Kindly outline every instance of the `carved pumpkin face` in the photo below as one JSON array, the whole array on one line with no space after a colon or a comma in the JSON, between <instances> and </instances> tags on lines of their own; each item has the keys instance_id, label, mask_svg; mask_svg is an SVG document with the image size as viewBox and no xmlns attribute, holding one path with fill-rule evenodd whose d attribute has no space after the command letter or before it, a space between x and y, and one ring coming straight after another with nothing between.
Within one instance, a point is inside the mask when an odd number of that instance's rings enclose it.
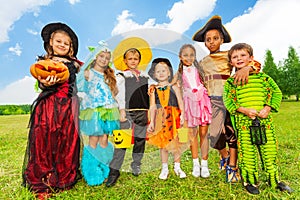
<instances>
[{"instance_id":1,"label":"carved pumpkin face","mask_svg":"<svg viewBox=\"0 0 300 200\"><path fill-rule=\"evenodd\" d=\"M114 130L113 133L114 143L116 148L129 148L131 146L132 134L132 130L130 129L124 129L120 130Z\"/></svg>"},{"instance_id":2,"label":"carved pumpkin face","mask_svg":"<svg viewBox=\"0 0 300 200\"><path fill-rule=\"evenodd\" d=\"M46 79L49 75L52 76L57 76L57 78L61 78L60 79L59 83L62 83L69 79L69 72L68 67L61 62L56 62L49 59L45 59L47 60L41 60L31 65L30 70L31 73L34 78L38 79L38 75L39 76L43 79Z\"/></svg>"}]
</instances>

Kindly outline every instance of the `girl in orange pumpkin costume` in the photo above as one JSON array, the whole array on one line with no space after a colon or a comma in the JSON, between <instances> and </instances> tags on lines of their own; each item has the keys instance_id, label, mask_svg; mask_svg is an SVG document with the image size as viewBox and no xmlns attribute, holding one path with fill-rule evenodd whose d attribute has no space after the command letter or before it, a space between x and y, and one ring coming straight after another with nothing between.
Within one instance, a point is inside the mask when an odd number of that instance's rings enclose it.
<instances>
[{"instance_id":1,"label":"girl in orange pumpkin costume","mask_svg":"<svg viewBox=\"0 0 300 200\"><path fill-rule=\"evenodd\" d=\"M181 110L183 110L183 103L181 93L179 87L170 83L173 77L173 72L171 64L169 60L165 58L157 58L153 60L152 65L148 73L151 78L159 82L157 85L152 85L149 90L150 96L150 123L147 129L149 138L148 143L157 146L160 150L162 165L162 169L159 178L163 180L167 179L169 173L168 166L168 152L172 152L174 155L174 173L181 178L185 178L186 176L185 172L180 167L180 154L184 151L184 147L189 147L184 143L179 143L178 134L177 130L183 124L184 120L183 115L181 115Z\"/></svg>"}]
</instances>

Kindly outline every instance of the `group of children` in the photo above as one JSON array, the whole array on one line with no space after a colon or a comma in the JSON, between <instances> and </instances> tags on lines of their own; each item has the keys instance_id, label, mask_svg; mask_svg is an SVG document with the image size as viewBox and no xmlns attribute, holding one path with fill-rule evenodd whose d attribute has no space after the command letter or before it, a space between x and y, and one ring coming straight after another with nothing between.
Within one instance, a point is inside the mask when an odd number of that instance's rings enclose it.
<instances>
[{"instance_id":1,"label":"group of children","mask_svg":"<svg viewBox=\"0 0 300 200\"><path fill-rule=\"evenodd\" d=\"M151 49L145 40L135 37L125 39L111 52L105 43L101 43L97 48L91 48L93 56L83 65L76 84L76 75L82 63L76 59L78 44L77 36L66 24L58 23L47 24L41 32L47 54L40 58L64 63L70 71L70 77L62 83L55 75L43 79L38 76L38 82L42 92L34 103L30 123L30 130L23 170L23 184L36 193L40 199L45 198L53 192L71 188L82 174L88 185L100 185L105 181L107 188L117 183L127 148L114 148L107 138L117 129L132 129L133 139L132 161L131 166L133 175L138 176L141 172L141 167L147 136L149 144L159 148L162 165L159 179L166 180L169 174L168 163L168 153L174 154L174 173L182 179L187 176L180 166L180 158L183 152L190 148L192 156L193 168L192 173L194 177L209 177L208 159L209 145L220 152L220 170L226 170L226 182L237 182L241 180L247 191L252 194L259 194L258 185L258 163L257 154L260 153L263 163L263 168L267 171L270 185L285 191L292 192L291 188L279 181L276 159L277 153L277 142L271 115L268 113L278 111L281 99L281 91L273 80L265 74L260 72L260 64L253 60L253 50L249 45L242 43L235 45L228 51L220 51L221 43L231 42L231 37L223 25L219 16L213 16L193 37L194 41L204 42L210 54L197 63L196 50L192 44L184 44L179 51L180 64L175 75L169 58L153 58L148 74L144 72L152 57ZM80 162L80 133L89 140L84 146L82 158ZM179 140L179 129L187 128L187 141L183 142ZM111 66L111 56L115 67L121 72L115 75ZM198 157L199 135L200 140L201 162ZM157 83L149 86L149 76ZM237 70L231 78L233 68Z\"/></svg>"}]
</instances>

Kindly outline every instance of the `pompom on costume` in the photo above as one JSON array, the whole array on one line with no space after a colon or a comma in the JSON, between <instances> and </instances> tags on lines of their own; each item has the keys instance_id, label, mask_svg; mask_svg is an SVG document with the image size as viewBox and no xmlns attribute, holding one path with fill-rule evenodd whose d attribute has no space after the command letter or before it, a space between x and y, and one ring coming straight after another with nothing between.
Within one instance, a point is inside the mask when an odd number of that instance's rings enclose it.
<instances>
[{"instance_id":1,"label":"pompom on costume","mask_svg":"<svg viewBox=\"0 0 300 200\"><path fill-rule=\"evenodd\" d=\"M252 123L252 119L242 113L235 111L240 107L251 108L255 109L259 112L266 105L272 107L271 112L278 112L282 97L282 94L279 88L273 79L264 73L260 73L256 74L249 75L249 80L247 84L243 86L237 86L233 84L234 78L229 78L225 84L223 97L225 106L231 114L231 118L238 137L238 161L239 167L244 184L250 184L255 185L258 183L259 175L259 166L258 153L262 161L262 167L267 172L269 180L268 179L270 185L275 188L279 184L279 179L277 161L277 154L278 144L272 115L270 113L267 118L258 118L260 122L265 128L266 143L258 145L251 142L250 129Z\"/></svg>"},{"instance_id":2,"label":"pompom on costume","mask_svg":"<svg viewBox=\"0 0 300 200\"><path fill-rule=\"evenodd\" d=\"M100 136L105 134L111 136L113 131L120 128L119 119L119 114L118 105L108 85L107 84L103 74L97 71L91 66L97 55L102 52L110 52L106 43L100 42L98 47L89 49L92 51L90 56L83 68L78 77L78 88L80 100L80 113L79 117L80 121L80 131L85 141L87 141L89 136ZM100 185L108 177L109 171L109 164L112 159L114 150L112 143L108 142L108 146L104 148L97 144L97 148L93 148L85 142L83 153L81 164L83 176L89 186ZM88 81L84 76L84 71L88 70L89 74Z\"/></svg>"},{"instance_id":3,"label":"pompom on costume","mask_svg":"<svg viewBox=\"0 0 300 200\"><path fill-rule=\"evenodd\" d=\"M78 62L73 58L68 58L68 61L61 63L54 63L48 60L39 61L37 65L41 65L49 70L51 66L55 68L59 66L66 73L70 74L64 77L62 82L42 89L41 93L33 103L29 126L30 129L28 137L28 142L23 165L23 185L27 187L34 192L39 193L51 193L57 191L70 189L77 181L81 176L79 168L80 145L79 126L78 117L79 105L76 87L76 77ZM75 59L78 48L78 40L76 34L72 31L70 27L62 23L52 23L45 26L42 30L41 35L44 41L44 47L46 51L50 48L49 43L51 34L57 30L63 30L71 37ZM36 71L36 75L43 75ZM53 70L57 72L60 70Z\"/></svg>"}]
</instances>

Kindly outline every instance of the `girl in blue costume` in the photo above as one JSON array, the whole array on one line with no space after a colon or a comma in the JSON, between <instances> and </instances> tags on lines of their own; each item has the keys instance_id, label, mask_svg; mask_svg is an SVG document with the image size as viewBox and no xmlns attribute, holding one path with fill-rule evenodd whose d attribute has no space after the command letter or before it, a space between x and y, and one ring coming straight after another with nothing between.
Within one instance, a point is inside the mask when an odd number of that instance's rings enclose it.
<instances>
[{"instance_id":1,"label":"girl in blue costume","mask_svg":"<svg viewBox=\"0 0 300 200\"><path fill-rule=\"evenodd\" d=\"M112 135L112 131L119 128L119 114L118 105L114 98L118 92L116 84L116 79L114 74L114 70L110 67L111 53L106 44L102 42L99 47L92 49L93 53L91 58L86 63L85 70L80 73L78 80L78 87L80 99L80 130L83 136L84 137L88 137L88 142L84 148L81 164L83 176L89 186L98 185L102 184L109 174L109 164L112 159L114 150L112 144L108 140L108 136Z\"/></svg>"}]
</instances>

